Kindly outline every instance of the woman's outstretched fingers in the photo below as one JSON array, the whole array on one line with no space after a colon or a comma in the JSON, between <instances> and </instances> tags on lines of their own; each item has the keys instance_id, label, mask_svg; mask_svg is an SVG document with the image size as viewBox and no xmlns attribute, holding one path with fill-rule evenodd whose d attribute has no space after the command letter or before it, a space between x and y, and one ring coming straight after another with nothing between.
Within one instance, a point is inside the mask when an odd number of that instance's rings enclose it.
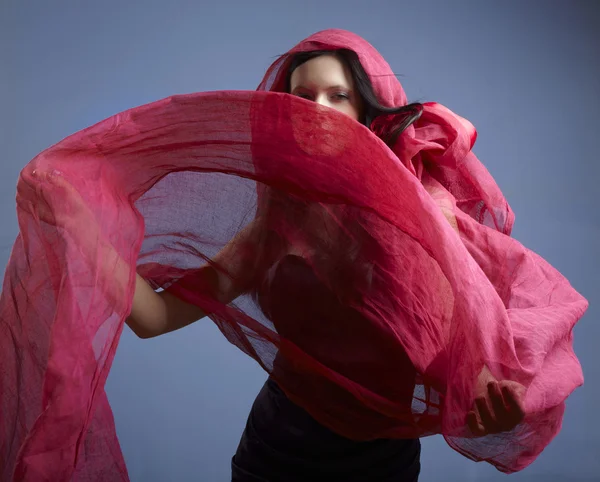
<instances>
[{"instance_id":1,"label":"woman's outstretched fingers","mask_svg":"<svg viewBox=\"0 0 600 482\"><path fill-rule=\"evenodd\" d=\"M490 397L490 401L492 402L492 409L496 415L496 419L499 419L506 414L507 410L502 393L499 386L498 387L498 382L489 382L488 385L488 393Z\"/></svg>"},{"instance_id":2,"label":"woman's outstretched fingers","mask_svg":"<svg viewBox=\"0 0 600 482\"><path fill-rule=\"evenodd\" d=\"M491 433L497 431L497 421L494 414L491 409L486 399L488 397L478 397L476 400L476 405L483 428L486 434Z\"/></svg>"},{"instance_id":3,"label":"woman's outstretched fingers","mask_svg":"<svg viewBox=\"0 0 600 482\"><path fill-rule=\"evenodd\" d=\"M472 433L477 436L481 436L485 435L485 431L483 426L478 419L475 411L470 411L467 416L467 424Z\"/></svg>"},{"instance_id":4,"label":"woman's outstretched fingers","mask_svg":"<svg viewBox=\"0 0 600 482\"><path fill-rule=\"evenodd\" d=\"M493 417L496 422L497 427L494 427L500 430L506 425L506 420L508 416L508 410L505 404L503 396L497 381L492 382L488 383L488 393L492 407Z\"/></svg>"},{"instance_id":5,"label":"woman's outstretched fingers","mask_svg":"<svg viewBox=\"0 0 600 482\"><path fill-rule=\"evenodd\" d=\"M523 394L513 388L512 390L510 386L506 385L502 387L502 392L505 404L510 415L510 418L513 425L511 429L515 426L522 421L525 415L522 398Z\"/></svg>"}]
</instances>

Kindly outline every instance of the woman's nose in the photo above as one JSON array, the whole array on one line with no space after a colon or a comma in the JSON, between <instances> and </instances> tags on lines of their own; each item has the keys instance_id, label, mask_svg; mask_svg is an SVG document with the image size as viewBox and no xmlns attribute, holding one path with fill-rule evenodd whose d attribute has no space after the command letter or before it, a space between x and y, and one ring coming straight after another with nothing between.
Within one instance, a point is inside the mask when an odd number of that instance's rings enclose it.
<instances>
[{"instance_id":1,"label":"woman's nose","mask_svg":"<svg viewBox=\"0 0 600 482\"><path fill-rule=\"evenodd\" d=\"M324 106L331 107L329 100L327 96L328 95L322 94L324 95L318 95L315 100L315 102L319 104Z\"/></svg>"}]
</instances>

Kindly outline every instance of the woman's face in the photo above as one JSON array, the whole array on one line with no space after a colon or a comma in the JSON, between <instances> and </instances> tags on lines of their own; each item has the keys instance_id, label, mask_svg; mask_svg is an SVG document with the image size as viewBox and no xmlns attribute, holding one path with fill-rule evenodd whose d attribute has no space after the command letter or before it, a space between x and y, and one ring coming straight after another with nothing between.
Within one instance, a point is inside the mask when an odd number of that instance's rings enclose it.
<instances>
[{"instance_id":1,"label":"woman's face","mask_svg":"<svg viewBox=\"0 0 600 482\"><path fill-rule=\"evenodd\" d=\"M358 121L361 117L363 104L360 94L355 88L350 70L340 59L333 55L323 55L307 61L295 69L291 76L290 83L290 93L336 110L345 114Z\"/></svg>"}]
</instances>

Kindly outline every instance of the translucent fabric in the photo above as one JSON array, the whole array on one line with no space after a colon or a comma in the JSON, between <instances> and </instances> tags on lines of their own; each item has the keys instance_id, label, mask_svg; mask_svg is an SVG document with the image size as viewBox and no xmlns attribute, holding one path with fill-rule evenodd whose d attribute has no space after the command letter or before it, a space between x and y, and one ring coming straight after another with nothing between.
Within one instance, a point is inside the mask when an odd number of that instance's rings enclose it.
<instances>
[{"instance_id":1,"label":"translucent fabric","mask_svg":"<svg viewBox=\"0 0 600 482\"><path fill-rule=\"evenodd\" d=\"M405 94L384 59L364 40L346 31L328 30L310 37L274 63L257 91L205 93L177 96L126 111L67 138L38 155L21 172L17 187L17 211L20 230L7 267L0 302L0 475L1 481L128 480L104 386L133 297L136 269L148 282L204 309L226 337L268 371L289 398L330 429L351 439L406 438L442 434L452 448L475 460L485 460L504 472L518 471L531 463L560 430L565 399L584 379L572 346L572 328L587 309L587 301L546 261L510 237L514 216L494 180L471 151L476 135L472 125L437 103L425 104L423 116L389 148L380 138L398 121L392 116L377 119L370 129L335 111L281 92L287 63L294 52L344 48L356 51L383 105L406 105ZM475 437L465 420L487 378L483 374L524 386L526 418L510 432ZM282 258L291 253L306 264L338 303L324 318L294 323L296 314L277 301L285 287L271 283ZM217 272L244 289L241 296L229 304L218 298Z\"/></svg>"}]
</instances>

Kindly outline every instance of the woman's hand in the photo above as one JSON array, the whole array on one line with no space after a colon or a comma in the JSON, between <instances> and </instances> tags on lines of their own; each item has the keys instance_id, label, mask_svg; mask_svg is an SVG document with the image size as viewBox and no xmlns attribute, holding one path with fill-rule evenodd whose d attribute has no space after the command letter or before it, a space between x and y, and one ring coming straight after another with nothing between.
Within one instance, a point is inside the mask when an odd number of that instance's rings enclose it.
<instances>
[{"instance_id":1,"label":"woman's hand","mask_svg":"<svg viewBox=\"0 0 600 482\"><path fill-rule=\"evenodd\" d=\"M88 230L93 221L92 213L79 193L60 172L55 170L51 172L35 170L31 175L37 182L32 184L23 179L28 188L36 192L35 212L40 220L46 223L61 228L71 229ZM58 204L60 209L55 209Z\"/></svg>"},{"instance_id":2,"label":"woman's hand","mask_svg":"<svg viewBox=\"0 0 600 482\"><path fill-rule=\"evenodd\" d=\"M129 262L125 262L109 240L105 239L95 215L77 189L59 171L35 170L28 176L23 176L18 185L17 202L22 209L27 211L42 222L54 227L60 232L61 237L69 241L70 248L76 250L76 257L87 264L87 271L94 284L110 301L111 305L121 309L127 300L122 294L126 292L130 279L132 268Z\"/></svg>"},{"instance_id":3,"label":"woman's hand","mask_svg":"<svg viewBox=\"0 0 600 482\"><path fill-rule=\"evenodd\" d=\"M480 436L510 431L522 421L525 415L523 403L525 392L525 387L517 382L508 380L498 381L494 379L486 368L480 377L480 386L473 410L468 415L467 419L468 425L473 434Z\"/></svg>"}]
</instances>

